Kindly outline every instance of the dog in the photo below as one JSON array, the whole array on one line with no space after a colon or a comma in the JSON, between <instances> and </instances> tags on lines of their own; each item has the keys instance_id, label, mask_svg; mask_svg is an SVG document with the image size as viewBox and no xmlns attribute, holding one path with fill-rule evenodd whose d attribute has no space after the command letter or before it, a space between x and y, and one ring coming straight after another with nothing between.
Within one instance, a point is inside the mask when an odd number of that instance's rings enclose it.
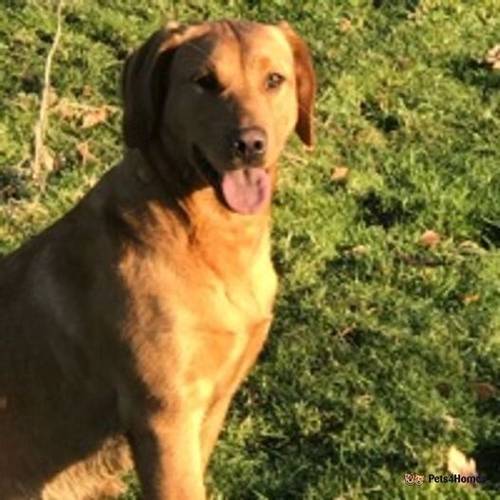
<instances>
[{"instance_id":1,"label":"dog","mask_svg":"<svg viewBox=\"0 0 500 500\"><path fill-rule=\"evenodd\" d=\"M135 467L146 500L200 500L206 498L203 476L232 397L260 353L269 329L277 283L270 256L270 203L276 180L276 163L288 137L295 130L306 146L312 146L315 76L308 46L287 23L271 25L240 21L217 21L185 26L171 24L155 33L127 59L122 79L124 156L71 211L60 220L0 262L0 498L5 499L81 500L114 497L124 488L119 477Z\"/></svg>"}]
</instances>

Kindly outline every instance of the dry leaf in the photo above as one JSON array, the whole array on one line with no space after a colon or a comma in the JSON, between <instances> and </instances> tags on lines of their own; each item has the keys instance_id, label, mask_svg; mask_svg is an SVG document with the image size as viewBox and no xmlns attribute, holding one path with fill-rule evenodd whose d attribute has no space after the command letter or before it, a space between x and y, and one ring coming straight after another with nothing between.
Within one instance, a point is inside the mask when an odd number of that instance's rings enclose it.
<instances>
[{"instance_id":1,"label":"dry leaf","mask_svg":"<svg viewBox=\"0 0 500 500\"><path fill-rule=\"evenodd\" d=\"M82 128L89 128L99 124L105 121L108 117L108 111L107 107L99 107L97 108L93 108L85 111L82 118Z\"/></svg>"},{"instance_id":2,"label":"dry leaf","mask_svg":"<svg viewBox=\"0 0 500 500\"><path fill-rule=\"evenodd\" d=\"M342 18L339 23L339 28L341 32L345 33L351 30L352 28L352 22L347 18Z\"/></svg>"},{"instance_id":3,"label":"dry leaf","mask_svg":"<svg viewBox=\"0 0 500 500\"><path fill-rule=\"evenodd\" d=\"M459 474L468 477L477 475L476 464L473 458L468 459L463 453L454 446L453 446L448 450L447 459L447 467L449 472L453 474Z\"/></svg>"},{"instance_id":4,"label":"dry leaf","mask_svg":"<svg viewBox=\"0 0 500 500\"><path fill-rule=\"evenodd\" d=\"M333 182L340 183L345 183L349 174L349 168L343 166L339 166L334 168L331 175L331 179Z\"/></svg>"},{"instance_id":5,"label":"dry leaf","mask_svg":"<svg viewBox=\"0 0 500 500\"><path fill-rule=\"evenodd\" d=\"M478 294L470 294L472 295L467 295L462 298L462 302L466 305L476 302L478 302L480 299L480 295Z\"/></svg>"},{"instance_id":6,"label":"dry leaf","mask_svg":"<svg viewBox=\"0 0 500 500\"><path fill-rule=\"evenodd\" d=\"M63 119L70 119L80 115L80 112L77 106L66 98L61 98L58 102L53 111L59 115Z\"/></svg>"},{"instance_id":7,"label":"dry leaf","mask_svg":"<svg viewBox=\"0 0 500 500\"><path fill-rule=\"evenodd\" d=\"M5 397L0 397L0 410L5 410L7 407L7 398Z\"/></svg>"},{"instance_id":8,"label":"dry leaf","mask_svg":"<svg viewBox=\"0 0 500 500\"><path fill-rule=\"evenodd\" d=\"M419 240L421 245L422 245L429 248L433 248L438 245L441 240L441 239L440 235L436 232L432 230L426 230L422 235Z\"/></svg>"},{"instance_id":9,"label":"dry leaf","mask_svg":"<svg viewBox=\"0 0 500 500\"><path fill-rule=\"evenodd\" d=\"M472 383L472 387L477 397L481 401L485 401L493 398L500 392L496 387L489 383L483 382Z\"/></svg>"},{"instance_id":10,"label":"dry leaf","mask_svg":"<svg viewBox=\"0 0 500 500\"><path fill-rule=\"evenodd\" d=\"M500 70L500 44L497 44L486 53L484 60L484 62L494 70Z\"/></svg>"},{"instance_id":11,"label":"dry leaf","mask_svg":"<svg viewBox=\"0 0 500 500\"><path fill-rule=\"evenodd\" d=\"M352 254L357 255L365 255L369 253L369 247L365 245L357 245L353 247L352 246L351 252Z\"/></svg>"},{"instance_id":12,"label":"dry leaf","mask_svg":"<svg viewBox=\"0 0 500 500\"><path fill-rule=\"evenodd\" d=\"M63 119L81 119L83 129L84 128L90 128L106 120L111 114L115 113L119 109L109 105L93 106L72 101L66 98L61 98L52 109L52 112L56 113Z\"/></svg>"},{"instance_id":13,"label":"dry leaf","mask_svg":"<svg viewBox=\"0 0 500 500\"><path fill-rule=\"evenodd\" d=\"M77 144L76 148L82 160L82 164L84 165L89 161L93 161L97 158L90 152L89 142L85 141L78 144Z\"/></svg>"}]
</instances>

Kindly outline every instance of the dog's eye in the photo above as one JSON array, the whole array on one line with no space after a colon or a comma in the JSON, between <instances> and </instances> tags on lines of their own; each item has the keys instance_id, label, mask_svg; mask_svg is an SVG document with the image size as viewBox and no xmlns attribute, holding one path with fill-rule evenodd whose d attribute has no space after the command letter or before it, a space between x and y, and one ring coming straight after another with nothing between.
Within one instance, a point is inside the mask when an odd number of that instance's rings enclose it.
<instances>
[{"instance_id":1,"label":"dog's eye","mask_svg":"<svg viewBox=\"0 0 500 500\"><path fill-rule=\"evenodd\" d=\"M276 89L281 86L281 84L285 81L285 77L282 75L278 73L271 73L267 76L266 83L266 89L271 90Z\"/></svg>"},{"instance_id":2,"label":"dog's eye","mask_svg":"<svg viewBox=\"0 0 500 500\"><path fill-rule=\"evenodd\" d=\"M217 93L219 93L222 91L222 87L215 74L211 72L204 74L195 78L194 81L199 87L206 91Z\"/></svg>"}]
</instances>

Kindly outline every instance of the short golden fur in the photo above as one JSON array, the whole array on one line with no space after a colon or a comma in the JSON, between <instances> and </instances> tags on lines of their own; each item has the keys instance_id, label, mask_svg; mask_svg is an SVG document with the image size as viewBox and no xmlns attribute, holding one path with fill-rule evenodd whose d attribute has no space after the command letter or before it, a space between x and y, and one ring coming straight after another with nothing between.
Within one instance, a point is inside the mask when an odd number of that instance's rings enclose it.
<instances>
[{"instance_id":1,"label":"short golden fur","mask_svg":"<svg viewBox=\"0 0 500 500\"><path fill-rule=\"evenodd\" d=\"M0 262L0 497L4 499L82 500L116 496L121 490L120 475L135 465L146 500L199 500L205 498L203 475L233 394L257 358L269 329L277 282L270 258L270 210L266 195L267 184L274 188L276 162L288 136L295 129L305 144L312 145L312 113L315 85L311 61L306 45L285 22L277 26L223 21L185 27L172 25L155 33L128 59L123 77L125 154L78 205L55 224Z\"/></svg>"}]
</instances>

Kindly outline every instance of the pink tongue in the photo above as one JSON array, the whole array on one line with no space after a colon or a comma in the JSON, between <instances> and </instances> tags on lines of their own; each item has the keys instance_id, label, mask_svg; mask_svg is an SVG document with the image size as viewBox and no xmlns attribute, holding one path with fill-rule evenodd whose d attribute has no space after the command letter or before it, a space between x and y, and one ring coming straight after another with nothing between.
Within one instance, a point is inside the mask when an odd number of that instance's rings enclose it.
<instances>
[{"instance_id":1,"label":"pink tongue","mask_svg":"<svg viewBox=\"0 0 500 500\"><path fill-rule=\"evenodd\" d=\"M227 172L223 175L222 184L222 192L227 205L234 211L243 214L254 214L270 201L271 188L269 176L263 168L241 168L236 170Z\"/></svg>"}]
</instances>

